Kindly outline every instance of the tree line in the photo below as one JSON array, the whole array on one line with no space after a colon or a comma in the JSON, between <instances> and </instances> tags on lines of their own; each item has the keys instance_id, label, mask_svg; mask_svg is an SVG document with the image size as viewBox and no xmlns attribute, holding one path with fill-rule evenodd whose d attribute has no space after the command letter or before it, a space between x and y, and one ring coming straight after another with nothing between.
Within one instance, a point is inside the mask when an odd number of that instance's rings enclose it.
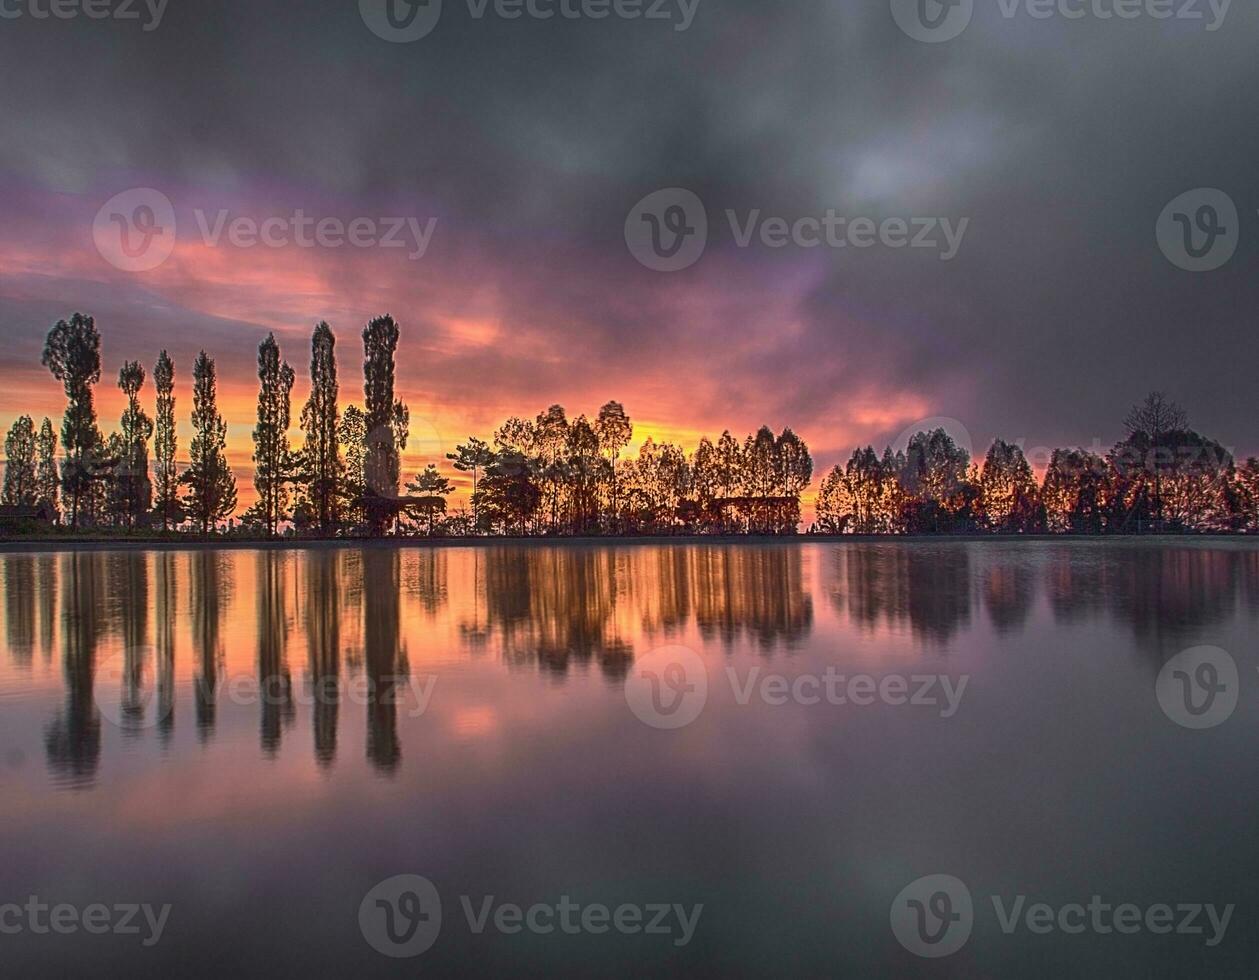
<instances>
[{"instance_id":1,"label":"tree line","mask_svg":"<svg viewBox=\"0 0 1259 980\"><path fill-rule=\"evenodd\" d=\"M593 416L572 418L555 404L533 418L508 418L487 441L472 437L447 456L451 468L472 478L470 506L450 512L454 483L433 463L403 483L402 456L409 438L410 411L394 390L400 327L391 315L375 318L363 328L363 405L340 406L335 335L326 321L315 326L310 345L310 394L297 416L302 445L291 445L294 374L272 334L259 344L257 419L252 435L256 500L235 523L237 484L226 455L227 425L218 407L215 361L203 350L192 363L192 433L187 463L178 462L174 362L164 349L154 363L155 417L141 405L147 375L140 362L125 362L116 380L127 401L116 432L102 434L93 397L101 377L100 336L93 318L77 313L51 327L41 358L67 397L58 440L51 419L18 418L5 441L4 505L37 508L71 529L115 528L212 533L227 529L258 536L509 535L796 534L801 526L801 497L813 483L814 464L806 443L790 429L702 439L695 451L647 438L632 456L633 424L621 403L610 401ZM860 449L822 479L812 531L835 534L1018 533L1138 533L1146 531L1259 531L1259 462L1238 467L1222 446L1190 430L1184 411L1157 392L1129 414L1125 439L1103 457L1083 450L1057 450L1039 483L1020 447L997 439L980 465L942 429L918 433L901 452Z\"/></svg>"},{"instance_id":2,"label":"tree line","mask_svg":"<svg viewBox=\"0 0 1259 980\"><path fill-rule=\"evenodd\" d=\"M914 435L905 451L877 454L872 447L856 450L845 465L834 468L823 481L817 503L818 529L828 533L879 534L982 533L1030 534L1249 533L1259 531L1259 461L1252 458L1239 467L1224 446L1191 430L1185 410L1157 391L1131 410L1124 421L1125 437L1103 456L1083 449L1055 449L1039 482L1020 447L997 438L978 466L943 428Z\"/></svg>"}]
</instances>

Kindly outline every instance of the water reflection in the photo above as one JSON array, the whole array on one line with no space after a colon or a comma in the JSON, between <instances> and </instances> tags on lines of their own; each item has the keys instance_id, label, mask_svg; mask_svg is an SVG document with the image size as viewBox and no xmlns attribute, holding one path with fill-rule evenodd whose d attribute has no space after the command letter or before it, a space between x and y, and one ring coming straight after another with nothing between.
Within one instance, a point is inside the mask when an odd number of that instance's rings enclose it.
<instances>
[{"instance_id":1,"label":"water reflection","mask_svg":"<svg viewBox=\"0 0 1259 980\"><path fill-rule=\"evenodd\" d=\"M105 600L103 556L88 552L65 554L61 562L62 596L61 632L63 643L64 704L45 730L45 744L49 768L55 779L71 786L92 785L99 762L101 747L101 719L94 700L95 658ZM11 588L6 580L6 593Z\"/></svg>"},{"instance_id":2,"label":"water reflection","mask_svg":"<svg viewBox=\"0 0 1259 980\"><path fill-rule=\"evenodd\" d=\"M273 756L279 751L283 728L292 724L295 718L292 690L292 680L287 661L288 613L286 606L286 573L289 556L273 551L257 553L257 574L258 600L256 610L258 662L258 697L261 709L260 730L260 746L265 754Z\"/></svg>"},{"instance_id":3,"label":"water reflection","mask_svg":"<svg viewBox=\"0 0 1259 980\"><path fill-rule=\"evenodd\" d=\"M39 670L34 651L60 652L60 702L45 727L47 766L59 784L91 786L102 755L102 718L93 694L118 687L122 736L173 743L182 696L198 742L209 743L233 706L226 692L233 677L257 681L256 696L246 707L264 758L287 752L286 732L309 724L311 736L301 749L325 773L336 766L346 711L364 710L366 759L385 775L402 768L408 679L429 660L499 664L562 682L575 671L592 671L618 686L636 656L672 642L769 655L794 650L820 630L832 655L844 633L865 643L911 645L925 656L948 655L985 627L1007 640L1037 629L1107 624L1122 630L1155 669L1184 646L1211 642L1211 630L1259 607L1259 552L1242 544L1156 546L1143 543L887 543L824 545L629 547L508 547L400 551L386 546L300 551L127 551L3 556L5 664L11 687ZM349 683L362 683L367 702L347 709ZM478 706L460 724L490 723L491 709ZM292 661L306 664L299 691L292 678Z\"/></svg>"},{"instance_id":4,"label":"water reflection","mask_svg":"<svg viewBox=\"0 0 1259 980\"><path fill-rule=\"evenodd\" d=\"M401 747L397 731L397 702L403 693L400 688L408 671L405 651L400 642L399 552L391 548L370 548L363 555L364 635L364 653L369 695L368 708L367 756L379 771L392 772L401 762Z\"/></svg>"},{"instance_id":5,"label":"water reflection","mask_svg":"<svg viewBox=\"0 0 1259 980\"><path fill-rule=\"evenodd\" d=\"M322 550L311 555L306 563L306 584L303 595L305 628L308 651L308 670L313 713L312 725L315 757L320 767L327 770L335 760L337 747L337 730L341 693L340 663L341 641L341 609L342 593L340 567L342 555L337 552Z\"/></svg>"},{"instance_id":6,"label":"water reflection","mask_svg":"<svg viewBox=\"0 0 1259 980\"><path fill-rule=\"evenodd\" d=\"M229 569L234 557L210 551L200 551L189 556L192 643L197 666L194 688L195 714L198 735L204 742L213 736L217 717L218 692L223 656L220 640L220 628L225 611L231 598L231 584L230 571L225 573L224 566Z\"/></svg>"},{"instance_id":7,"label":"water reflection","mask_svg":"<svg viewBox=\"0 0 1259 980\"><path fill-rule=\"evenodd\" d=\"M35 566L33 557L25 555L5 555L4 560L6 623L6 638L11 659L19 667L29 666L33 656L35 623Z\"/></svg>"},{"instance_id":8,"label":"water reflection","mask_svg":"<svg viewBox=\"0 0 1259 980\"><path fill-rule=\"evenodd\" d=\"M971 548L965 545L915 543L862 544L834 549L831 558L829 597L836 611L867 631L875 632L884 627L900 629L906 626L921 639L936 645L944 645L970 624L972 587Z\"/></svg>"}]
</instances>

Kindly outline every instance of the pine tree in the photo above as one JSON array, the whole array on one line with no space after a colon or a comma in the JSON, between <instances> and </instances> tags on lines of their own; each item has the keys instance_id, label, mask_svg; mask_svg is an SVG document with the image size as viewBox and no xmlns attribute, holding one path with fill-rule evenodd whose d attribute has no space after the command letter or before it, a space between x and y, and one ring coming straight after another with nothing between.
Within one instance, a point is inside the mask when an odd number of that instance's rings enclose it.
<instances>
[{"instance_id":1,"label":"pine tree","mask_svg":"<svg viewBox=\"0 0 1259 980\"><path fill-rule=\"evenodd\" d=\"M253 460L255 464L254 479L262 521L268 534L274 535L280 522L287 518L288 484L292 480L293 460L288 438L288 429L291 421L290 397L295 374L287 362L282 362L279 349L273 335L268 335L259 348L258 361L260 386L257 411L257 423L253 435L255 449Z\"/></svg>"},{"instance_id":2,"label":"pine tree","mask_svg":"<svg viewBox=\"0 0 1259 980\"><path fill-rule=\"evenodd\" d=\"M237 499L235 478L225 456L227 426L217 408L215 362L202 350L194 363L193 376L194 384L192 422L194 435L190 448L190 466L180 479L189 488L184 503L189 514L200 525L203 535L234 512Z\"/></svg>"},{"instance_id":3,"label":"pine tree","mask_svg":"<svg viewBox=\"0 0 1259 980\"><path fill-rule=\"evenodd\" d=\"M180 514L179 487L180 481L176 462L177 442L175 416L174 377L174 365L166 350L162 350L154 368L154 381L157 392L156 424L154 446L155 505L163 531L178 521Z\"/></svg>"},{"instance_id":4,"label":"pine tree","mask_svg":"<svg viewBox=\"0 0 1259 980\"><path fill-rule=\"evenodd\" d=\"M327 531L339 518L339 495L344 468L339 445L338 386L334 336L327 322L321 322L315 329L312 341L310 395L301 413L301 425L305 434L303 453L304 478L313 516L321 530Z\"/></svg>"},{"instance_id":5,"label":"pine tree","mask_svg":"<svg viewBox=\"0 0 1259 980\"><path fill-rule=\"evenodd\" d=\"M63 385L68 402L61 429L61 439L65 454L62 470L62 486L70 502L70 525L79 527L83 497L90 495L103 440L98 429L92 386L100 380L100 337L93 318L76 312L69 320L57 321L47 337L41 361Z\"/></svg>"}]
</instances>

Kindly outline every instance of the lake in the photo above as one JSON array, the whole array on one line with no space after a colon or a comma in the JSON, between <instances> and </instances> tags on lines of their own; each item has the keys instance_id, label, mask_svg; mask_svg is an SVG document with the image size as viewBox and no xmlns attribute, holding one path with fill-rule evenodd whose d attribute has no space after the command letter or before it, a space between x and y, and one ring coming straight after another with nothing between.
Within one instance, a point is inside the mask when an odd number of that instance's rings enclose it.
<instances>
[{"instance_id":1,"label":"lake","mask_svg":"<svg viewBox=\"0 0 1259 980\"><path fill-rule=\"evenodd\" d=\"M1259 728L1259 549L1245 541L886 542L836 543L313 548L306 550L108 550L0 555L4 586L0 705L0 953L6 975L264 975L949 976L1251 976L1259 955L1259 772L1253 753Z\"/></svg>"}]
</instances>

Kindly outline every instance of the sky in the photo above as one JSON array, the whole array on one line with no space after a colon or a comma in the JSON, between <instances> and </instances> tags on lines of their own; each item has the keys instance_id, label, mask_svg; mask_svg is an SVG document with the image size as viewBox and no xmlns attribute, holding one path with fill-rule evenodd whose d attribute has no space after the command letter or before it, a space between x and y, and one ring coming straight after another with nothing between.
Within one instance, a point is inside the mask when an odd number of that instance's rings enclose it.
<instances>
[{"instance_id":1,"label":"sky","mask_svg":"<svg viewBox=\"0 0 1259 980\"><path fill-rule=\"evenodd\" d=\"M413 417L408 471L515 415L531 417L557 402L573 417L619 399L645 435L693 446L701 435L791 426L809 442L820 475L859 445L895 443L926 420L947 419L980 456L994 436L1036 447L1112 445L1128 407L1155 388L1183 403L1195 427L1243 456L1257 452L1258 207L1259 8L1215 0L1129 0L1125 19L1110 0L1024 6L1016 0L965 0L940 12L968 19L951 39L913 37L900 0L596 0L432 0L423 8L404 0L93 0L96 18L74 0L49 17L49 0L0 0L0 425L24 413L59 416L64 396L38 359L49 327L76 310L94 315L102 335L101 427L116 427L123 400L114 383L120 364L169 349L176 363L182 447L187 447L191 360L202 347L216 358L232 456L247 504L258 343L272 331L295 370L294 420L305 397L311 328L326 319L337 334L343 403L361 402L361 328L373 316L391 312L401 323L397 386ZM1200 272L1175 249L1175 214L1196 223L1204 200L1216 206L1228 261ZM654 213L666 247L683 201L686 267L664 272L642 254ZM839 231L831 243L818 230L829 213ZM124 230L139 259L120 252Z\"/></svg>"}]
</instances>

